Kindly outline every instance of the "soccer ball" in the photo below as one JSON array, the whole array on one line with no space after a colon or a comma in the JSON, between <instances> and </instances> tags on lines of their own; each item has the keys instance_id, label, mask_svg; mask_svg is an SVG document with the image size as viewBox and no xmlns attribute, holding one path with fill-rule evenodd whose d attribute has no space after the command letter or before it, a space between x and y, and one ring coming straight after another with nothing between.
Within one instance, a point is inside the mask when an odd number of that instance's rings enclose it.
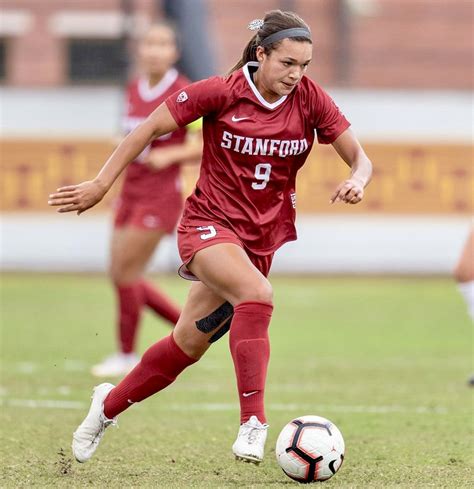
<instances>
[{"instance_id":1,"label":"soccer ball","mask_svg":"<svg viewBox=\"0 0 474 489\"><path fill-rule=\"evenodd\" d=\"M310 415L297 418L288 423L282 430L277 440L276 447L276 455L278 463L287 476L299 482L305 483L328 480L340 469L344 459L345 445L341 432L332 422L325 418L318 416Z\"/></svg>"}]
</instances>

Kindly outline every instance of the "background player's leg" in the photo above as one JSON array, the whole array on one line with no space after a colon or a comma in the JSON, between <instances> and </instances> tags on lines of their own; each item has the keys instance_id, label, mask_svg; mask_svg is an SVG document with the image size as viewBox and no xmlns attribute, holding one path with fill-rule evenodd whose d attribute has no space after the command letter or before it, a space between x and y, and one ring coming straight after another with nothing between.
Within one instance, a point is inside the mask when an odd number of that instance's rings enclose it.
<instances>
[{"instance_id":1,"label":"background player's leg","mask_svg":"<svg viewBox=\"0 0 474 489\"><path fill-rule=\"evenodd\" d=\"M459 290L465 301L469 315L472 321L474 321L474 227L472 227L464 246L462 252L454 271L454 277L458 284ZM474 374L469 378L468 382L471 387L474 387Z\"/></svg>"},{"instance_id":2,"label":"background player's leg","mask_svg":"<svg viewBox=\"0 0 474 489\"><path fill-rule=\"evenodd\" d=\"M179 315L179 309L162 293L156 290L141 278L152 255L164 235L163 230L146 230L128 225L115 228L112 236L111 251L110 276L116 292L117 308L117 334L119 346L119 352L107 358L102 362L92 368L92 373L97 376L107 376L122 375L126 373L139 361L135 351L136 339L143 305L149 303L154 304L159 310L168 322L172 321L173 327Z\"/></svg>"},{"instance_id":3,"label":"background player's leg","mask_svg":"<svg viewBox=\"0 0 474 489\"><path fill-rule=\"evenodd\" d=\"M474 322L474 228L472 228L463 248L461 255L454 271L454 279L458 282L458 286L467 306L470 317Z\"/></svg>"},{"instance_id":4,"label":"background player's leg","mask_svg":"<svg viewBox=\"0 0 474 489\"><path fill-rule=\"evenodd\" d=\"M137 327L140 317L141 307L146 303L153 304L165 317L166 321L173 321L173 327L179 316L179 309L163 294L154 290L151 285L143 281L142 276L148 263L161 240L166 233L161 230L146 230L131 226L115 229L112 239L110 275L116 289L119 306L119 317L120 339L122 351L133 351Z\"/></svg>"},{"instance_id":5,"label":"background player's leg","mask_svg":"<svg viewBox=\"0 0 474 489\"><path fill-rule=\"evenodd\" d=\"M151 309L158 315L168 322L173 328L178 320L181 312L179 307L155 285L144 279L143 278L140 282L143 301L144 304Z\"/></svg>"},{"instance_id":6,"label":"background player's leg","mask_svg":"<svg viewBox=\"0 0 474 489\"><path fill-rule=\"evenodd\" d=\"M163 231L145 231L129 226L114 229L111 246L110 276L116 290L117 302L117 319L119 346L122 353L129 353L134 351L136 335L144 299L140 282L141 277L147 264L163 235Z\"/></svg>"},{"instance_id":7,"label":"background player's leg","mask_svg":"<svg viewBox=\"0 0 474 489\"><path fill-rule=\"evenodd\" d=\"M109 394L104 404L104 412L107 418L111 419L126 409L133 403L141 401L166 387L173 382L180 372L200 358L210 346L210 340L215 332L215 328L211 331L205 333L197 327L197 323L205 319L211 319L224 303L223 299L211 291L204 284L196 282L192 285L182 313L172 334L156 343L147 350L139 363ZM233 312L228 310L227 315L219 316L219 323L223 324Z\"/></svg>"}]
</instances>

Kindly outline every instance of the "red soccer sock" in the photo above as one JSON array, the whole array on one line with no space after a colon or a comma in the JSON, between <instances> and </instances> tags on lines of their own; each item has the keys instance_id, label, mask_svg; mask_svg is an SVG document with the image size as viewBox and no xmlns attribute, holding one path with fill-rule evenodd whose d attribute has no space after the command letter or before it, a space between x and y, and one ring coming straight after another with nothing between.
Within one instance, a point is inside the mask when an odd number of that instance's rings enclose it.
<instances>
[{"instance_id":1,"label":"red soccer sock","mask_svg":"<svg viewBox=\"0 0 474 489\"><path fill-rule=\"evenodd\" d=\"M265 423L266 419L264 409L264 393L267 369L270 353L268 330L273 308L271 304L259 302L244 302L234 307L234 314L230 330L230 347L237 379L241 413L241 423L246 422L253 415L257 416L260 422Z\"/></svg>"},{"instance_id":2,"label":"red soccer sock","mask_svg":"<svg viewBox=\"0 0 474 489\"><path fill-rule=\"evenodd\" d=\"M174 326L178 321L181 311L172 301L157 288L150 283L144 280L140 282L143 298L145 304L156 312L160 316L169 322Z\"/></svg>"},{"instance_id":3,"label":"red soccer sock","mask_svg":"<svg viewBox=\"0 0 474 489\"><path fill-rule=\"evenodd\" d=\"M127 285L116 285L116 289L118 304L118 333L120 346L122 353L130 353L134 351L138 327L141 315L141 311L143 304L143 297L141 287L139 283Z\"/></svg>"},{"instance_id":4,"label":"red soccer sock","mask_svg":"<svg viewBox=\"0 0 474 489\"><path fill-rule=\"evenodd\" d=\"M107 418L111 419L127 409L132 404L143 400L170 385L184 369L197 361L185 354L177 344L171 334L153 345L145 352L140 362L115 388L111 390L104 403L104 413Z\"/></svg>"}]
</instances>

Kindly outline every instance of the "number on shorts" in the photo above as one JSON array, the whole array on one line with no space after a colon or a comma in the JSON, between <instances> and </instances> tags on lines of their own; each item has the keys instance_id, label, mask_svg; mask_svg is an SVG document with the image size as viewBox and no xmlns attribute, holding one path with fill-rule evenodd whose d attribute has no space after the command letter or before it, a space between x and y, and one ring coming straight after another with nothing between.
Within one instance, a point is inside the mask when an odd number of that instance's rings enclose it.
<instances>
[{"instance_id":1,"label":"number on shorts","mask_svg":"<svg viewBox=\"0 0 474 489\"><path fill-rule=\"evenodd\" d=\"M203 241L204 240L215 237L217 233L217 232L214 226L210 225L212 226L203 226L197 227L197 230L200 231L208 231L208 233L204 233L200 235L200 237Z\"/></svg>"},{"instance_id":2,"label":"number on shorts","mask_svg":"<svg viewBox=\"0 0 474 489\"><path fill-rule=\"evenodd\" d=\"M253 182L251 187L255 190L261 190L265 188L270 179L271 170L272 168L271 164L267 163L260 163L262 164L257 164L255 170L255 175L254 173L255 178L259 182Z\"/></svg>"}]
</instances>

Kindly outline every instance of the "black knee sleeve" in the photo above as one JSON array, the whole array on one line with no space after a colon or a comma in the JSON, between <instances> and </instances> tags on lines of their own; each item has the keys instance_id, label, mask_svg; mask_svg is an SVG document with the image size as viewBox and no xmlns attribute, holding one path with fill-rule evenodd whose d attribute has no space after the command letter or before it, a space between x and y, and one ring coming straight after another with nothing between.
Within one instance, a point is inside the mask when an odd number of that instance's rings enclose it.
<instances>
[{"instance_id":1,"label":"black knee sleeve","mask_svg":"<svg viewBox=\"0 0 474 489\"><path fill-rule=\"evenodd\" d=\"M230 316L225 323L210 337L209 342L210 343L216 342L218 340L223 336L229 331L233 316Z\"/></svg>"},{"instance_id":2,"label":"black knee sleeve","mask_svg":"<svg viewBox=\"0 0 474 489\"><path fill-rule=\"evenodd\" d=\"M209 340L210 344L216 341L221 337L229 330L233 312L233 307L229 302L225 302L210 314L208 316L198 320L195 323L198 330L206 334L210 333L217 329L217 330Z\"/></svg>"}]
</instances>

